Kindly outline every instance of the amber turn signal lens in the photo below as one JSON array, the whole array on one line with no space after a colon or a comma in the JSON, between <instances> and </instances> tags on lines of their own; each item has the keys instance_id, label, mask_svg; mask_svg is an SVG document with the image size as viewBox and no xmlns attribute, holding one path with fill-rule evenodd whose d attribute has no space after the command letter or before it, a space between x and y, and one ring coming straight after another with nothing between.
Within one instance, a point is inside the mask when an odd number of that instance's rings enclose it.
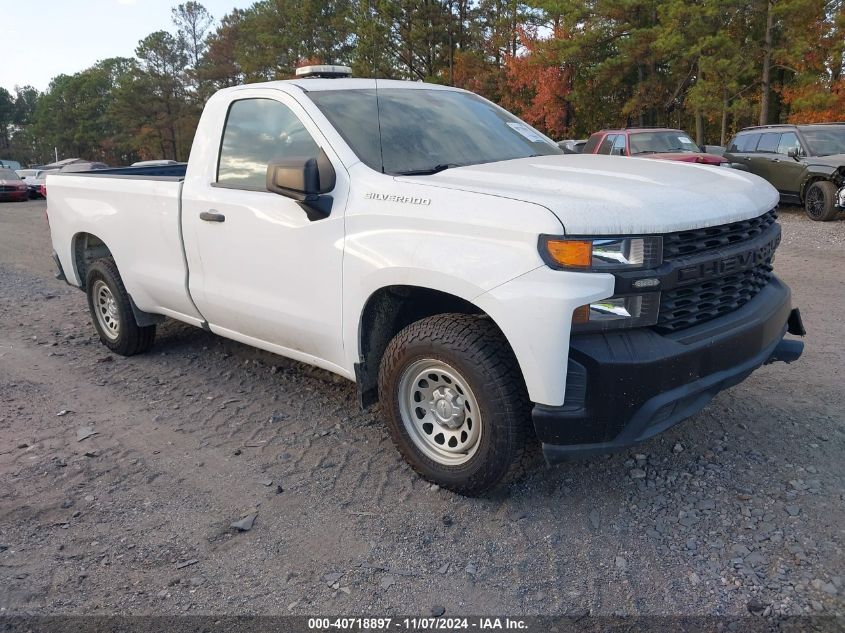
<instances>
[{"instance_id":1,"label":"amber turn signal lens","mask_svg":"<svg viewBox=\"0 0 845 633\"><path fill-rule=\"evenodd\" d=\"M585 324L589 322L590 310L590 305L584 305L577 308L573 311L572 321L573 325Z\"/></svg>"},{"instance_id":2,"label":"amber turn signal lens","mask_svg":"<svg viewBox=\"0 0 845 633\"><path fill-rule=\"evenodd\" d=\"M575 240L548 240L547 245L548 255L558 264L565 267L584 268L589 268L592 263L592 255L593 245L591 241Z\"/></svg>"}]
</instances>

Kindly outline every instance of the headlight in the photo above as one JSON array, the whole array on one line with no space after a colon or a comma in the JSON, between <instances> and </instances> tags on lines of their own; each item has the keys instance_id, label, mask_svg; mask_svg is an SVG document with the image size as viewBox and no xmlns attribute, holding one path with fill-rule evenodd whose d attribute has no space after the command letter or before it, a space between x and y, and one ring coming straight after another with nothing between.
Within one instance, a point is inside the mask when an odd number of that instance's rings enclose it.
<instances>
[{"instance_id":1,"label":"headlight","mask_svg":"<svg viewBox=\"0 0 845 633\"><path fill-rule=\"evenodd\" d=\"M657 322L660 299L660 293L655 292L634 295L616 296L579 307L574 311L572 321L574 330L585 331L641 327L653 325Z\"/></svg>"},{"instance_id":2,"label":"headlight","mask_svg":"<svg viewBox=\"0 0 845 633\"><path fill-rule=\"evenodd\" d=\"M539 242L540 255L548 266L557 269L590 272L609 272L642 269L659 266L662 262L662 237L656 236L584 239L542 235Z\"/></svg>"}]
</instances>

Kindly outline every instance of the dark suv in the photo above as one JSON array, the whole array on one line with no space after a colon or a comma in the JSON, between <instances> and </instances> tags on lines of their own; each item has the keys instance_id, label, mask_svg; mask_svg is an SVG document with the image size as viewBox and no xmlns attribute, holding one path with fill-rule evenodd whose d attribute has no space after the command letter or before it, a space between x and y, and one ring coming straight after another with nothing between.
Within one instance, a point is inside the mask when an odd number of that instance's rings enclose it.
<instances>
[{"instance_id":1,"label":"dark suv","mask_svg":"<svg viewBox=\"0 0 845 633\"><path fill-rule=\"evenodd\" d=\"M845 123L790 125L775 125L747 128L739 132L731 142L725 155L731 161L744 166L751 172L767 180L778 189L783 202L804 205L807 214L812 220L823 221L833 220L838 211L845 210Z\"/></svg>"}]
</instances>

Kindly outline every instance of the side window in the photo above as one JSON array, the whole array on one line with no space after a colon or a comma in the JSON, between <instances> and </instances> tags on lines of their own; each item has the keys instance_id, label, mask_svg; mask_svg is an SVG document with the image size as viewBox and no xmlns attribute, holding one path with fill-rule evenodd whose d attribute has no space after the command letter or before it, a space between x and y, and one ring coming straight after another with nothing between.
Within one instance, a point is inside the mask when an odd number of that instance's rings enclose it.
<instances>
[{"instance_id":1,"label":"side window","mask_svg":"<svg viewBox=\"0 0 845 633\"><path fill-rule=\"evenodd\" d=\"M290 157L317 158L319 147L292 111L282 103L269 99L256 98L234 101L230 107L224 130L218 165L217 182L225 186L262 191L266 191L266 173L268 164L272 161Z\"/></svg>"},{"instance_id":2,"label":"side window","mask_svg":"<svg viewBox=\"0 0 845 633\"><path fill-rule=\"evenodd\" d=\"M787 155L790 149L800 149L800 143L797 136L794 132L787 132L782 134L779 144L777 148L777 153L780 154Z\"/></svg>"},{"instance_id":3,"label":"side window","mask_svg":"<svg viewBox=\"0 0 845 633\"><path fill-rule=\"evenodd\" d=\"M759 133L752 133L740 135L735 139L736 147L734 151L746 153L753 152L755 151L758 143L762 135Z\"/></svg>"},{"instance_id":4,"label":"side window","mask_svg":"<svg viewBox=\"0 0 845 633\"><path fill-rule=\"evenodd\" d=\"M597 152L599 154L610 155L612 147L617 135L613 134L608 134L601 143Z\"/></svg>"},{"instance_id":5,"label":"side window","mask_svg":"<svg viewBox=\"0 0 845 633\"><path fill-rule=\"evenodd\" d=\"M761 138L757 146L757 152L771 153L775 153L778 147L781 135L780 133L764 133Z\"/></svg>"},{"instance_id":6,"label":"side window","mask_svg":"<svg viewBox=\"0 0 845 633\"><path fill-rule=\"evenodd\" d=\"M728 146L727 153L734 153L741 152L740 145L743 141L744 137L740 136L736 136L731 141Z\"/></svg>"},{"instance_id":7,"label":"side window","mask_svg":"<svg viewBox=\"0 0 845 633\"><path fill-rule=\"evenodd\" d=\"M590 136L581 153L590 154L595 153L596 148L602 138L601 133L595 133Z\"/></svg>"},{"instance_id":8,"label":"side window","mask_svg":"<svg viewBox=\"0 0 845 633\"><path fill-rule=\"evenodd\" d=\"M626 154L626 136L622 134L617 135L612 148L611 153L612 155L625 156Z\"/></svg>"}]
</instances>

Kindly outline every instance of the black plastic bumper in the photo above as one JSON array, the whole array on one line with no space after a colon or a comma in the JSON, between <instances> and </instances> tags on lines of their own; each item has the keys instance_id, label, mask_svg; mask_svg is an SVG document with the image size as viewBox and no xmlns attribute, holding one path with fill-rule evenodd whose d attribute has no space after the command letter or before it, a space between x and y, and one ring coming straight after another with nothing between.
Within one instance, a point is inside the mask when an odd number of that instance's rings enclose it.
<instances>
[{"instance_id":1,"label":"black plastic bumper","mask_svg":"<svg viewBox=\"0 0 845 633\"><path fill-rule=\"evenodd\" d=\"M565 404L561 407L533 406L533 421L547 461L551 464L571 457L594 455L624 448L649 438L698 412L719 392L740 382L762 364L778 360L790 362L801 356L803 342L783 339L786 333L804 335L799 311L791 309L791 296L787 286L775 278L749 303L728 315L677 333L662 335L647 329L573 336L571 341Z\"/></svg>"}]
</instances>

